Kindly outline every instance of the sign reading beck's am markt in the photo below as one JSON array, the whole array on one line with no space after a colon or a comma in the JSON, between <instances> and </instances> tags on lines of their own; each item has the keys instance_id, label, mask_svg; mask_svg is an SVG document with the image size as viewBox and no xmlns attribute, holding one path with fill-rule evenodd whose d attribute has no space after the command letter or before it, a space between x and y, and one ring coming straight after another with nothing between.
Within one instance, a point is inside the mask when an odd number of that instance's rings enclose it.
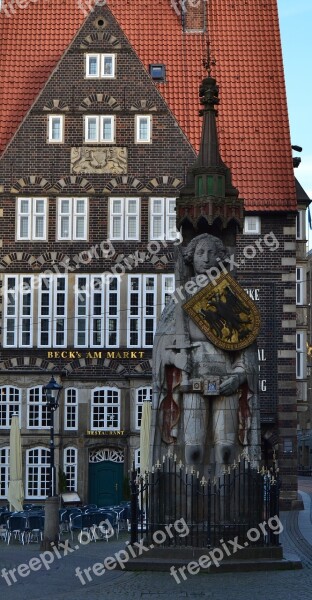
<instances>
[{"instance_id":1,"label":"sign reading beck's am markt","mask_svg":"<svg viewBox=\"0 0 312 600\"><path fill-rule=\"evenodd\" d=\"M47 351L47 359L62 359L66 360L89 359L115 359L132 360L143 359L145 355L145 351L117 349L119 350L109 350L105 349L101 350L71 350L68 349L64 350L51 350Z\"/></svg>"}]
</instances>

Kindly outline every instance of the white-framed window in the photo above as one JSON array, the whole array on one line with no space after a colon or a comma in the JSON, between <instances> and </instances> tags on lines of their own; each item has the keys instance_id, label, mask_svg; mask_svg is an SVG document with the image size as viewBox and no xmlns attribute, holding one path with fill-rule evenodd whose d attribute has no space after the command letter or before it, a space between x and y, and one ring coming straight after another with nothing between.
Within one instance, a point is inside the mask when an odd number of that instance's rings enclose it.
<instances>
[{"instance_id":1,"label":"white-framed window","mask_svg":"<svg viewBox=\"0 0 312 600\"><path fill-rule=\"evenodd\" d=\"M151 143L152 139L152 120L151 115L135 115L135 143Z\"/></svg>"},{"instance_id":2,"label":"white-framed window","mask_svg":"<svg viewBox=\"0 0 312 600\"><path fill-rule=\"evenodd\" d=\"M33 339L33 276L19 275L6 275L4 281L3 338L3 347L31 347Z\"/></svg>"},{"instance_id":3,"label":"white-framed window","mask_svg":"<svg viewBox=\"0 0 312 600\"><path fill-rule=\"evenodd\" d=\"M78 430L78 390L74 388L66 388L65 391L64 414L64 430Z\"/></svg>"},{"instance_id":4,"label":"white-framed window","mask_svg":"<svg viewBox=\"0 0 312 600\"><path fill-rule=\"evenodd\" d=\"M161 300L161 310L163 310L169 301L171 296L175 290L175 277L174 273L169 275L162 275L162 287L161 291L162 295Z\"/></svg>"},{"instance_id":5,"label":"white-framed window","mask_svg":"<svg viewBox=\"0 0 312 600\"><path fill-rule=\"evenodd\" d=\"M305 354L304 356L305 344L305 336L304 332L296 332L296 378L299 379L303 379L304 377L305 366L304 362Z\"/></svg>"},{"instance_id":6,"label":"white-framed window","mask_svg":"<svg viewBox=\"0 0 312 600\"><path fill-rule=\"evenodd\" d=\"M102 430L106 431L113 430L120 430L120 390L108 387L94 388L92 392L91 409L91 430L98 431Z\"/></svg>"},{"instance_id":7,"label":"white-framed window","mask_svg":"<svg viewBox=\"0 0 312 600\"><path fill-rule=\"evenodd\" d=\"M47 236L47 198L17 198L17 240L33 241L46 240Z\"/></svg>"},{"instance_id":8,"label":"white-framed window","mask_svg":"<svg viewBox=\"0 0 312 600\"><path fill-rule=\"evenodd\" d=\"M75 346L80 347L119 347L120 318L120 282L118 276L94 275L77 275L75 285Z\"/></svg>"},{"instance_id":9,"label":"white-framed window","mask_svg":"<svg viewBox=\"0 0 312 600\"><path fill-rule=\"evenodd\" d=\"M50 427L49 413L46 401L42 391L42 386L37 386L27 390L27 427L30 429L46 429Z\"/></svg>"},{"instance_id":10,"label":"white-framed window","mask_svg":"<svg viewBox=\"0 0 312 600\"><path fill-rule=\"evenodd\" d=\"M152 388L153 387L149 386L148 387L144 387L136 389L136 398L135 421L135 428L136 430L140 430L142 417L143 405L144 402L147 401L151 402L152 400Z\"/></svg>"},{"instance_id":11,"label":"white-framed window","mask_svg":"<svg viewBox=\"0 0 312 600\"><path fill-rule=\"evenodd\" d=\"M49 275L41 274L39 277L38 300L38 347L65 347L67 343L67 286L68 288L67 276L63 275Z\"/></svg>"},{"instance_id":12,"label":"white-framed window","mask_svg":"<svg viewBox=\"0 0 312 600\"><path fill-rule=\"evenodd\" d=\"M296 218L296 239L299 240L304 240L305 238L305 221L306 211L304 210L298 210L298 212Z\"/></svg>"},{"instance_id":13,"label":"white-framed window","mask_svg":"<svg viewBox=\"0 0 312 600\"><path fill-rule=\"evenodd\" d=\"M306 289L305 282L305 269L302 267L296 267L296 305L302 305L306 304L305 289Z\"/></svg>"},{"instance_id":14,"label":"white-framed window","mask_svg":"<svg viewBox=\"0 0 312 600\"><path fill-rule=\"evenodd\" d=\"M157 280L155 275L137 275L128 277L128 296L127 319L127 345L130 347L152 347L156 324L157 292Z\"/></svg>"},{"instance_id":15,"label":"white-framed window","mask_svg":"<svg viewBox=\"0 0 312 600\"><path fill-rule=\"evenodd\" d=\"M115 77L116 67L116 55L111 53L89 53L85 55L86 63L86 78L102 78L109 79Z\"/></svg>"},{"instance_id":16,"label":"white-framed window","mask_svg":"<svg viewBox=\"0 0 312 600\"><path fill-rule=\"evenodd\" d=\"M110 240L139 240L140 232L140 198L120 198L110 197Z\"/></svg>"},{"instance_id":17,"label":"white-framed window","mask_svg":"<svg viewBox=\"0 0 312 600\"><path fill-rule=\"evenodd\" d=\"M77 484L78 462L78 450L74 447L68 447L64 449L64 471L66 478L66 487L68 492L77 492Z\"/></svg>"},{"instance_id":18,"label":"white-framed window","mask_svg":"<svg viewBox=\"0 0 312 600\"><path fill-rule=\"evenodd\" d=\"M257 235L261 233L261 218L258 216L245 216L244 221L244 234L251 235Z\"/></svg>"},{"instance_id":19,"label":"white-framed window","mask_svg":"<svg viewBox=\"0 0 312 600\"><path fill-rule=\"evenodd\" d=\"M88 222L88 198L81 198L58 198L58 223L57 240L87 240Z\"/></svg>"},{"instance_id":20,"label":"white-framed window","mask_svg":"<svg viewBox=\"0 0 312 600\"><path fill-rule=\"evenodd\" d=\"M9 447L2 447L0 450L0 498L7 498L8 493L9 479L9 463L10 451Z\"/></svg>"},{"instance_id":21,"label":"white-framed window","mask_svg":"<svg viewBox=\"0 0 312 600\"><path fill-rule=\"evenodd\" d=\"M11 418L13 413L18 413L20 417L21 399L21 389L11 386L2 386L0 389L0 429L9 429L11 424Z\"/></svg>"},{"instance_id":22,"label":"white-framed window","mask_svg":"<svg viewBox=\"0 0 312 600\"><path fill-rule=\"evenodd\" d=\"M43 447L35 447L37 448L30 449L26 451L26 498L32 498L43 499L47 497L50 487L50 451Z\"/></svg>"},{"instance_id":23,"label":"white-framed window","mask_svg":"<svg viewBox=\"0 0 312 600\"><path fill-rule=\"evenodd\" d=\"M150 240L174 240L178 237L178 232L176 228L176 198L161 198L155 197L150 199Z\"/></svg>"},{"instance_id":24,"label":"white-framed window","mask_svg":"<svg viewBox=\"0 0 312 600\"><path fill-rule=\"evenodd\" d=\"M64 143L64 115L48 115L48 143Z\"/></svg>"},{"instance_id":25,"label":"white-framed window","mask_svg":"<svg viewBox=\"0 0 312 600\"><path fill-rule=\"evenodd\" d=\"M134 452L134 466L137 471L140 472L140 463L141 465L140 456L140 448L136 448Z\"/></svg>"},{"instance_id":26,"label":"white-framed window","mask_svg":"<svg viewBox=\"0 0 312 600\"><path fill-rule=\"evenodd\" d=\"M84 141L90 143L115 143L115 115L86 115L84 118Z\"/></svg>"}]
</instances>

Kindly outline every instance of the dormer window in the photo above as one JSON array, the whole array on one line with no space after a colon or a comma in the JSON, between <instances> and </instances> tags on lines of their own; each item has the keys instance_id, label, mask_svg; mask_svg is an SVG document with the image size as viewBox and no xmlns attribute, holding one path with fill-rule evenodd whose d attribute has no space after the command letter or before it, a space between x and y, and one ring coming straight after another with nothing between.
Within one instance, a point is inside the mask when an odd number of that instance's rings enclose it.
<instances>
[{"instance_id":1,"label":"dormer window","mask_svg":"<svg viewBox=\"0 0 312 600\"><path fill-rule=\"evenodd\" d=\"M149 73L153 80L158 81L165 81L165 65L163 64L150 64L149 67Z\"/></svg>"},{"instance_id":2,"label":"dormer window","mask_svg":"<svg viewBox=\"0 0 312 600\"><path fill-rule=\"evenodd\" d=\"M94 53L86 54L86 77L94 79L99 78L105 78L107 79L115 77L115 54Z\"/></svg>"}]
</instances>

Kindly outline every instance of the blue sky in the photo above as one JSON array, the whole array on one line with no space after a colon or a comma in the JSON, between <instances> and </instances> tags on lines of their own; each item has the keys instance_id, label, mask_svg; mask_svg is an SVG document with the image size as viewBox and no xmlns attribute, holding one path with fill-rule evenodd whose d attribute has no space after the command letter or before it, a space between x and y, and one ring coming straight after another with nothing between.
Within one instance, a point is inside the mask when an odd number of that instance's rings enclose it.
<instances>
[{"instance_id":1,"label":"blue sky","mask_svg":"<svg viewBox=\"0 0 312 600\"><path fill-rule=\"evenodd\" d=\"M302 146L303 150L301 154L294 152L293 156L301 156L301 164L295 171L295 175L311 199L312 197L312 66L312 0L278 0L278 4L286 86L291 136L291 144Z\"/></svg>"}]
</instances>

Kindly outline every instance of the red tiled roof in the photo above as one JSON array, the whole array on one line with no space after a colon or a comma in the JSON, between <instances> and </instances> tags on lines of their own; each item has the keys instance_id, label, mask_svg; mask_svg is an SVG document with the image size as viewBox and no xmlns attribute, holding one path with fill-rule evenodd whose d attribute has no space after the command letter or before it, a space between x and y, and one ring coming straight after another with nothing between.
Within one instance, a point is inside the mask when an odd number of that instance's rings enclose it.
<instances>
[{"instance_id":1,"label":"red tiled roof","mask_svg":"<svg viewBox=\"0 0 312 600\"><path fill-rule=\"evenodd\" d=\"M208 23L212 57L216 62L212 75L216 77L220 88L220 100L218 122L221 157L232 170L233 181L249 210L296 210L295 186L293 170L276 0L263 3L258 0L237 0L231 3L209 0ZM9 17L3 11L0 16L1 71L0 112L0 151L6 146L53 69L85 18L78 5L89 4L83 0L39 0L24 9L15 8L15 13ZM203 75L202 60L205 54L206 37L199 33L183 33L180 18L173 9L169 0L109 0L108 5L147 69L150 63L160 62L166 64L166 82L158 86L169 106L194 148L198 151L202 119L198 115L198 87Z\"/></svg>"}]
</instances>

